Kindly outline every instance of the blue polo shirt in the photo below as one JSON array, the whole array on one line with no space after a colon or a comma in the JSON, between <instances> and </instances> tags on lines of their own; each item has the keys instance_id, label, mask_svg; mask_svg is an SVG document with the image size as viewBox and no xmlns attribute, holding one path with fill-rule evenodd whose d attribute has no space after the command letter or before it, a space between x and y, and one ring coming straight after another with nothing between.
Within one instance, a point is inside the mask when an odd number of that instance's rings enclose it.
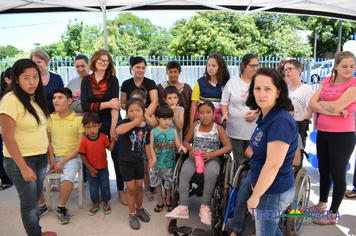
<instances>
[{"instance_id":1,"label":"blue polo shirt","mask_svg":"<svg viewBox=\"0 0 356 236\"><path fill-rule=\"evenodd\" d=\"M262 168L265 163L267 156L267 143L275 141L281 141L290 145L283 164L280 168L275 179L272 184L265 193L270 194L280 194L290 189L294 184L294 176L292 164L298 144L298 128L295 120L285 109L274 106L262 120L262 112L257 121L257 126L250 140L250 145L253 151L250 162L252 184L255 186Z\"/></svg>"}]
</instances>

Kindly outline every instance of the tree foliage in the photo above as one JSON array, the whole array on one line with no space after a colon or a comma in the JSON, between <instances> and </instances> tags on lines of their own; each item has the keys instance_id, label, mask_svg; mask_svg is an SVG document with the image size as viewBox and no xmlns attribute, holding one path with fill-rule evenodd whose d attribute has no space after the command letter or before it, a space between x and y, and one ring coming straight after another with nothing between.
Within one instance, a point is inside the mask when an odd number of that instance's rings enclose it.
<instances>
[{"instance_id":1,"label":"tree foliage","mask_svg":"<svg viewBox=\"0 0 356 236\"><path fill-rule=\"evenodd\" d=\"M9 58L13 57L21 52L22 51L18 49L14 46L12 45L9 45L5 46L0 46L0 58L4 58L9 57Z\"/></svg>"},{"instance_id":2,"label":"tree foliage","mask_svg":"<svg viewBox=\"0 0 356 236\"><path fill-rule=\"evenodd\" d=\"M317 17L311 17L305 16L301 18L307 23L307 28L311 30L316 31L318 35L317 40L317 57L323 57L326 52L330 52L335 53L337 49L338 36L339 28L339 20L329 18ZM343 45L346 41L350 40L355 39L356 27L356 22L352 21L342 21L342 30L341 45ZM315 34L313 34L309 37L310 41L310 45L314 45Z\"/></svg>"}]
</instances>

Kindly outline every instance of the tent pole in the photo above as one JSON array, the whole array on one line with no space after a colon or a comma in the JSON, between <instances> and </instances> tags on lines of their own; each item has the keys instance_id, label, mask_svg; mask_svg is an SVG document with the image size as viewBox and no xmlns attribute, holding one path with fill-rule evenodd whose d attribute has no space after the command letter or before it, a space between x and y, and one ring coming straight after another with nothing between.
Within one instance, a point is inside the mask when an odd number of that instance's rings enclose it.
<instances>
[{"instance_id":1,"label":"tent pole","mask_svg":"<svg viewBox=\"0 0 356 236\"><path fill-rule=\"evenodd\" d=\"M103 28L104 38L105 50L108 50L108 42L107 25L107 17L106 4L106 0L103 0Z\"/></svg>"},{"instance_id":2,"label":"tent pole","mask_svg":"<svg viewBox=\"0 0 356 236\"><path fill-rule=\"evenodd\" d=\"M340 18L339 22L338 35L338 37L337 50L335 51L339 52L341 51L341 47L342 35L342 21Z\"/></svg>"}]
</instances>

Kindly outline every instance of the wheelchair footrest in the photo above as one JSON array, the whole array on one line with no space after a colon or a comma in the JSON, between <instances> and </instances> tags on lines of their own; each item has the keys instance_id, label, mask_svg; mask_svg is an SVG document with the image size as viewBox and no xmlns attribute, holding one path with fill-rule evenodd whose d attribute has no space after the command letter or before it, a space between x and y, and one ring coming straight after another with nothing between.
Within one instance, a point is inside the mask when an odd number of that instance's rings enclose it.
<instances>
[{"instance_id":1,"label":"wheelchair footrest","mask_svg":"<svg viewBox=\"0 0 356 236\"><path fill-rule=\"evenodd\" d=\"M197 228L193 231L192 235L204 236L211 235L211 231L209 230L206 231L206 230L198 228Z\"/></svg>"},{"instance_id":2,"label":"wheelchair footrest","mask_svg":"<svg viewBox=\"0 0 356 236\"><path fill-rule=\"evenodd\" d=\"M190 235L192 232L193 228L191 227L184 226L180 227L174 226L171 228L172 232L175 232L180 233L186 235Z\"/></svg>"}]
</instances>

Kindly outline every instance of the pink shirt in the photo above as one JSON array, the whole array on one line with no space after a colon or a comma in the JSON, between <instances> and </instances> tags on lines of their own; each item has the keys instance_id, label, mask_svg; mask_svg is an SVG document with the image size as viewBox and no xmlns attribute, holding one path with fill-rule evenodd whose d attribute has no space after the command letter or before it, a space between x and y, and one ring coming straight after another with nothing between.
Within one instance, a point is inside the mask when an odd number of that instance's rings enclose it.
<instances>
[{"instance_id":1,"label":"pink shirt","mask_svg":"<svg viewBox=\"0 0 356 236\"><path fill-rule=\"evenodd\" d=\"M344 108L348 111L349 115L345 118L342 116L331 116L327 115L319 114L316 126L317 130L328 132L355 132L355 124L354 115L356 107L356 101L354 101ZM320 93L320 99L324 101L334 101L340 98L340 97L348 88L356 86L356 79L353 79L344 83L338 85L334 85L330 86L329 81L331 77L326 77L322 83L323 88Z\"/></svg>"}]
</instances>

